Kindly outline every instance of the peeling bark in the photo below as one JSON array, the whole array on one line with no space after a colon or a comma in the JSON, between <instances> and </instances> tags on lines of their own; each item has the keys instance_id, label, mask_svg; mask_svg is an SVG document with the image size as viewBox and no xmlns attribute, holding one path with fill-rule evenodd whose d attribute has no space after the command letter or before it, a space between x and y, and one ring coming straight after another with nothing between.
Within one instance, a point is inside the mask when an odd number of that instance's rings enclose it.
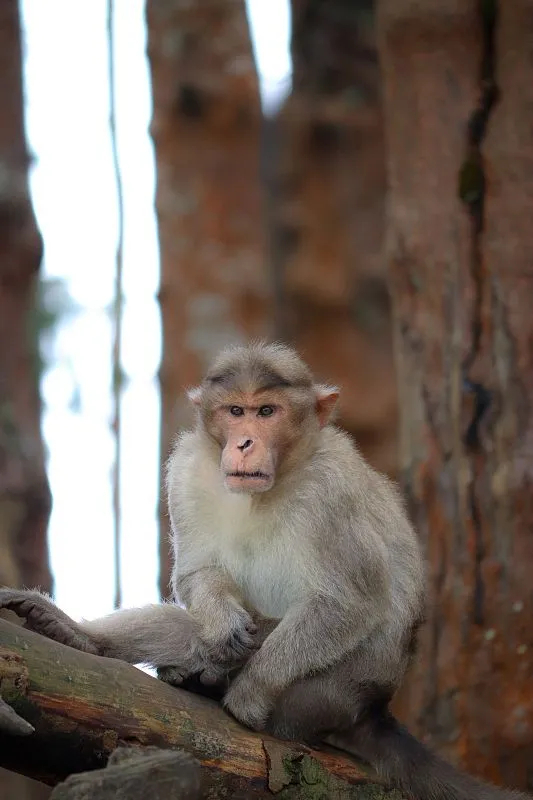
<instances>
[{"instance_id":1,"label":"peeling bark","mask_svg":"<svg viewBox=\"0 0 533 800\"><path fill-rule=\"evenodd\" d=\"M157 166L157 210L161 256L161 285L160 298L163 327L163 355L160 375L162 396L162 456L165 461L175 432L191 420L183 391L200 379L214 352L226 343L268 334L270 291L264 260L263 219L259 167L259 145L261 114L257 79L252 56L244 0L194 0L190 2L148 0L147 13L154 106L152 127ZM168 517L164 500L161 515L161 594L167 596L170 571L168 548Z\"/></svg>"},{"instance_id":2,"label":"peeling bark","mask_svg":"<svg viewBox=\"0 0 533 800\"><path fill-rule=\"evenodd\" d=\"M532 3L511 4L457 0L432 0L423 5L407 0L383 0L380 9L380 46L384 79L390 201L387 253L392 290L400 404L401 475L414 521L424 541L429 565L430 605L417 659L396 708L412 729L448 758L492 781L532 789L533 736L531 586L533 507L531 503L532 379L530 298L533 292L531 215L533 142L531 107Z\"/></svg>"}]
</instances>

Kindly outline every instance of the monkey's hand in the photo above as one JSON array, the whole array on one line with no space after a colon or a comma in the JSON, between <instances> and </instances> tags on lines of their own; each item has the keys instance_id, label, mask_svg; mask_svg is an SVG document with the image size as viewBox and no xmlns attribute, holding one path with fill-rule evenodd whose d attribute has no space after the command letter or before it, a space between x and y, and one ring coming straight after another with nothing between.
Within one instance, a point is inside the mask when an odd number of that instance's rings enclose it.
<instances>
[{"instance_id":1,"label":"monkey's hand","mask_svg":"<svg viewBox=\"0 0 533 800\"><path fill-rule=\"evenodd\" d=\"M257 731L264 729L268 718L274 707L277 697L282 689L259 680L252 667L253 659L236 677L223 699L223 706L238 720L247 727Z\"/></svg>"},{"instance_id":2,"label":"monkey's hand","mask_svg":"<svg viewBox=\"0 0 533 800\"><path fill-rule=\"evenodd\" d=\"M257 648L258 644L256 640L257 627L251 615L231 597L227 597L216 604L207 604L203 608L190 610L200 626L200 638L206 646L211 661L228 667L244 663Z\"/></svg>"},{"instance_id":3,"label":"monkey's hand","mask_svg":"<svg viewBox=\"0 0 533 800\"><path fill-rule=\"evenodd\" d=\"M0 608L11 610L25 620L25 627L55 641L92 654L99 654L100 650L95 641L81 629L79 625L55 605L49 598L37 591L17 590L4 587L0 589Z\"/></svg>"},{"instance_id":4,"label":"monkey's hand","mask_svg":"<svg viewBox=\"0 0 533 800\"><path fill-rule=\"evenodd\" d=\"M176 593L176 599L184 603L188 611L198 625L198 635L205 647L211 661L218 664L224 664L228 667L242 665L257 648L256 640L257 626L253 618L254 610L245 608L238 588L230 576L223 570L216 566L206 566L184 575L175 575L173 579Z\"/></svg>"},{"instance_id":5,"label":"monkey's hand","mask_svg":"<svg viewBox=\"0 0 533 800\"><path fill-rule=\"evenodd\" d=\"M220 700L222 700L230 685L235 679L241 668L238 666L229 668L222 663L212 663L208 668L204 667L202 671L193 675L187 674L180 668L168 667L158 670L158 678L173 685L178 685L187 690ZM260 647L265 640L279 623L278 619L264 617L256 612L253 618L258 630L255 635L255 646Z\"/></svg>"}]
</instances>

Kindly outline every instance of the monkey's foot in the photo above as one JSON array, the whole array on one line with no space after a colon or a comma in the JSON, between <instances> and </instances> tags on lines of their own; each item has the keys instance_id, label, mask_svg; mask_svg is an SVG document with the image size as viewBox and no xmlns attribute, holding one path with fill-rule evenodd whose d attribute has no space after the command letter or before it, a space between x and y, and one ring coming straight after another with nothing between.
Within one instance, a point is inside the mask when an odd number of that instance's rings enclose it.
<instances>
[{"instance_id":1,"label":"monkey's foot","mask_svg":"<svg viewBox=\"0 0 533 800\"><path fill-rule=\"evenodd\" d=\"M157 675L158 679L171 685L180 687L187 677L187 671L179 668L180 667L167 666L157 668Z\"/></svg>"},{"instance_id":2,"label":"monkey's foot","mask_svg":"<svg viewBox=\"0 0 533 800\"><path fill-rule=\"evenodd\" d=\"M165 666L157 668L157 677L161 680L171 685L185 688L189 688L186 683L192 685L197 683L207 687L222 686L227 686L227 669L213 664L203 664L196 669L192 670L181 666Z\"/></svg>"},{"instance_id":3,"label":"monkey's foot","mask_svg":"<svg viewBox=\"0 0 533 800\"><path fill-rule=\"evenodd\" d=\"M228 687L229 683L228 677L224 676L213 682L211 676L204 676L203 672L196 673L192 675L184 675L184 671L176 667L162 667L157 670L157 675L159 679L171 685L196 694L220 701Z\"/></svg>"},{"instance_id":4,"label":"monkey's foot","mask_svg":"<svg viewBox=\"0 0 533 800\"><path fill-rule=\"evenodd\" d=\"M55 641L92 654L99 654L99 649L90 637L83 632L76 622L58 608L49 598L37 591L17 590L6 588L0 588L0 608L4 608L12 611L25 620L25 626L29 629Z\"/></svg>"},{"instance_id":5,"label":"monkey's foot","mask_svg":"<svg viewBox=\"0 0 533 800\"><path fill-rule=\"evenodd\" d=\"M252 675L247 673L246 668L234 680L224 698L223 705L234 717L247 727L257 731L264 730L269 716L274 706L275 694L262 684L254 681Z\"/></svg>"}]
</instances>

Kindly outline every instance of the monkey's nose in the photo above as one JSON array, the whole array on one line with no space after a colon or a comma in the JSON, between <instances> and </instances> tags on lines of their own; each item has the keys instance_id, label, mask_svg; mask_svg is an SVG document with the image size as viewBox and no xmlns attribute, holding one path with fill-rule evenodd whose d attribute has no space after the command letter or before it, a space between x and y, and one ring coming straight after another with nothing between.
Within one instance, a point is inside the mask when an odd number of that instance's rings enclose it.
<instances>
[{"instance_id":1,"label":"monkey's nose","mask_svg":"<svg viewBox=\"0 0 533 800\"><path fill-rule=\"evenodd\" d=\"M238 449L242 452L243 452L251 448L253 444L253 440L249 438L246 438L245 440L238 445Z\"/></svg>"}]
</instances>

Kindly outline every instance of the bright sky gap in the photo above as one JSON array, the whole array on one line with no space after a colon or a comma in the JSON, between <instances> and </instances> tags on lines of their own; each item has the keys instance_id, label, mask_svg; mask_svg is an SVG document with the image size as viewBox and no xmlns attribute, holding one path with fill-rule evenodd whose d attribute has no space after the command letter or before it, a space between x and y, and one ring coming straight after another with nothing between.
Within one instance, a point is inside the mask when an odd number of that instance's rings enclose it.
<instances>
[{"instance_id":1,"label":"bright sky gap","mask_svg":"<svg viewBox=\"0 0 533 800\"><path fill-rule=\"evenodd\" d=\"M74 304L54 335L43 340L43 353L49 364L41 380L44 405L43 424L53 502L49 533L50 554L57 603L74 618L99 616L112 610L114 596L112 490L111 479L113 460L111 373L113 281L118 229L117 206L109 123L108 47L106 26L107 0L21 0L27 137L34 162L31 172L32 200L45 244L44 278L63 280ZM143 0L115 0L117 141L124 194L124 302L122 359L126 380L122 400L121 498L122 514L121 581L124 607L157 601L158 562L157 523L160 412L157 373L161 350L159 309L156 298L159 278L159 251L154 205L155 161L148 129L152 108ZM289 13L288 0L246 0L264 110L270 114L290 90Z\"/></svg>"}]
</instances>

